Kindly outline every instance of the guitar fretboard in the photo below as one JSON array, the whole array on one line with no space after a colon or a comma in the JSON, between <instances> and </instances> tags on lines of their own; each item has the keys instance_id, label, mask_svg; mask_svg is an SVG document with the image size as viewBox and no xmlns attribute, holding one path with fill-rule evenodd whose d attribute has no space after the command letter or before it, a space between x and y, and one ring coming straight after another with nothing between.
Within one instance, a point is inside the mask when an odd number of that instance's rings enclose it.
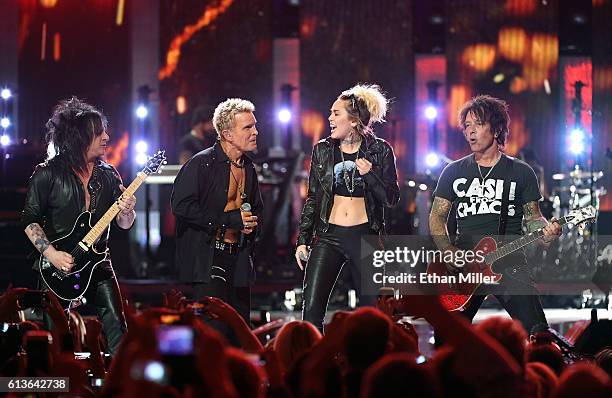
<instances>
[{"instance_id":1,"label":"guitar fretboard","mask_svg":"<svg viewBox=\"0 0 612 398\"><path fill-rule=\"evenodd\" d=\"M486 259L488 263L492 263L534 242L544 236L543 228L526 235L509 243L486 255ZM563 217L557 221L561 227L568 223L567 217Z\"/></svg>"},{"instance_id":2,"label":"guitar fretboard","mask_svg":"<svg viewBox=\"0 0 612 398\"><path fill-rule=\"evenodd\" d=\"M108 226L120 211L119 205L115 201L111 206L85 237L84 237L82 241L89 249L96 241L104 232ZM135 178L122 194L123 197L131 197L145 180L148 175L143 172L139 172Z\"/></svg>"}]
</instances>

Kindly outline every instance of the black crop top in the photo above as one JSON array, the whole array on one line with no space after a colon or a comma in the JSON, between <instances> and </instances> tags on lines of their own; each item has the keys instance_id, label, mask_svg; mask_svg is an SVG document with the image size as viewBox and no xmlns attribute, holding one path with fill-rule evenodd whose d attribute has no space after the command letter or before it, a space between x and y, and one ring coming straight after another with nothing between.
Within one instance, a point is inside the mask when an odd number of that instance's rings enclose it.
<instances>
[{"instance_id":1,"label":"black crop top","mask_svg":"<svg viewBox=\"0 0 612 398\"><path fill-rule=\"evenodd\" d=\"M356 167L355 160L357 159L357 155L360 154L363 158L363 152L359 151L352 154L342 153L341 155L339 146L334 146L334 177L333 192L337 195L349 197L364 197L364 182ZM342 154L344 157L344 166L342 160Z\"/></svg>"}]
</instances>

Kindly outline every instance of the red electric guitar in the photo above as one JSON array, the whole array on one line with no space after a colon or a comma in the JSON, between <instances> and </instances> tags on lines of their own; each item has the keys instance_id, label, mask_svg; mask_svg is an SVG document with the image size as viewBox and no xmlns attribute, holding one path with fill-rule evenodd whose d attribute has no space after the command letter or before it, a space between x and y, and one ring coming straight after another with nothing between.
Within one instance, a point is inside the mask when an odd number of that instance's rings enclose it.
<instances>
[{"instance_id":1,"label":"red electric guitar","mask_svg":"<svg viewBox=\"0 0 612 398\"><path fill-rule=\"evenodd\" d=\"M482 238L472 251L481 251L485 261L467 262L461 269L460 274L453 274L449 272L443 262L431 262L427 268L427 274L440 277L443 281L454 275L458 283L440 283L436 285L440 300L446 309L450 311L461 310L467 305L478 287L485 281L492 283L497 283L502 279L502 275L493 270L492 265L498 260L514 252L539 240L543 235L544 227L498 248L495 239L488 237ZM573 226L586 222L595 220L596 210L592 205L571 212L557 221L562 226L569 224ZM464 281L459 280L462 273Z\"/></svg>"}]
</instances>

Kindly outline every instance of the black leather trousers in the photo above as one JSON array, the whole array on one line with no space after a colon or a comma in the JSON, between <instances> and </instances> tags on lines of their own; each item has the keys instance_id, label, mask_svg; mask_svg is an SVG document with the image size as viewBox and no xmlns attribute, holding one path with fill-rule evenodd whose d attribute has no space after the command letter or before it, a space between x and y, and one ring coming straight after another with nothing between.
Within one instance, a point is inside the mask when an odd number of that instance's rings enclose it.
<instances>
[{"instance_id":1,"label":"black leather trousers","mask_svg":"<svg viewBox=\"0 0 612 398\"><path fill-rule=\"evenodd\" d=\"M548 325L537 290L530 280L530 275L527 266L523 265L521 266L511 267L502 272L503 276L502 280L499 285L481 285L462 313L468 320L472 321L482 303L488 294L494 295L502 306L512 318L520 321L528 334L534 334L547 329Z\"/></svg>"},{"instance_id":2,"label":"black leather trousers","mask_svg":"<svg viewBox=\"0 0 612 398\"><path fill-rule=\"evenodd\" d=\"M234 280L233 276L238 255L225 252L215 249L211 273L211 279L209 283L193 283L193 299L197 300L201 299L205 296L210 296L219 298L234 308L250 326L250 286L242 287L234 286ZM239 341L231 327L224 322L219 320L211 320L204 316L205 322L225 336L233 346L240 347Z\"/></svg>"},{"instance_id":3,"label":"black leather trousers","mask_svg":"<svg viewBox=\"0 0 612 398\"><path fill-rule=\"evenodd\" d=\"M344 264L348 264L351 276L352 283L356 291L360 306L371 305L375 303L376 296L366 296L361 294L362 290L361 272L360 268L361 242L362 235L377 234L370 230L369 223L346 227L330 224L328 232L319 234L310 254L305 270L303 286L303 306L302 319L310 322L323 332L323 322L331 292L339 276Z\"/></svg>"},{"instance_id":4,"label":"black leather trousers","mask_svg":"<svg viewBox=\"0 0 612 398\"><path fill-rule=\"evenodd\" d=\"M117 280L111 268L98 266L94 271L89 288L84 296L87 302L95 307L98 318L102 324L103 330L107 340L108 352L112 357L115 353L123 336L127 330L127 325L123 310L122 299ZM52 323L49 316L44 311L43 318L46 327L51 331ZM40 280L42 289L48 289L42 280Z\"/></svg>"}]
</instances>

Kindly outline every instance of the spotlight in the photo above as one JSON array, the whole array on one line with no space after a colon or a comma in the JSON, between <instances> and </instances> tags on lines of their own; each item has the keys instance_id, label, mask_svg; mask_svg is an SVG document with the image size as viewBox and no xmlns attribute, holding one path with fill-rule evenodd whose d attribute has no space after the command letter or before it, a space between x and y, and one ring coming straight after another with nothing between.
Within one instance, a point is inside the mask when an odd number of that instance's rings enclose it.
<instances>
[{"instance_id":1,"label":"spotlight","mask_svg":"<svg viewBox=\"0 0 612 398\"><path fill-rule=\"evenodd\" d=\"M148 114L148 110L147 107L141 104L141 105L138 106L136 110L136 115L139 119L143 119L147 118Z\"/></svg>"},{"instance_id":2,"label":"spotlight","mask_svg":"<svg viewBox=\"0 0 612 398\"><path fill-rule=\"evenodd\" d=\"M585 149L584 144L582 141L572 141L570 145L570 150L573 154L577 155L581 154L584 150Z\"/></svg>"},{"instance_id":3,"label":"spotlight","mask_svg":"<svg viewBox=\"0 0 612 398\"><path fill-rule=\"evenodd\" d=\"M0 145L5 146L6 146L10 145L11 141L10 137L7 135L5 134L0 137Z\"/></svg>"},{"instance_id":4,"label":"spotlight","mask_svg":"<svg viewBox=\"0 0 612 398\"><path fill-rule=\"evenodd\" d=\"M279 121L283 123L287 123L291 120L292 116L290 110L284 108L279 111L277 116L278 116Z\"/></svg>"},{"instance_id":5,"label":"spotlight","mask_svg":"<svg viewBox=\"0 0 612 398\"><path fill-rule=\"evenodd\" d=\"M10 89L6 88L3 88L0 92L0 97L5 100L7 100L11 98L12 97L12 93Z\"/></svg>"},{"instance_id":6,"label":"spotlight","mask_svg":"<svg viewBox=\"0 0 612 398\"><path fill-rule=\"evenodd\" d=\"M428 188L426 184L423 183L419 185L419 189L423 191L426 191L427 189Z\"/></svg>"},{"instance_id":7,"label":"spotlight","mask_svg":"<svg viewBox=\"0 0 612 398\"><path fill-rule=\"evenodd\" d=\"M585 135L582 129L576 127L570 132L569 137L569 149L574 155L578 155L584 152L585 148L584 139L585 139Z\"/></svg>"},{"instance_id":8,"label":"spotlight","mask_svg":"<svg viewBox=\"0 0 612 398\"><path fill-rule=\"evenodd\" d=\"M135 148L137 153L142 153L146 154L146 153L148 149L148 145L145 141L141 140L136 143Z\"/></svg>"},{"instance_id":9,"label":"spotlight","mask_svg":"<svg viewBox=\"0 0 612 398\"><path fill-rule=\"evenodd\" d=\"M432 120L436 119L438 115L438 113L437 108L432 105L430 105L425 108L424 114L427 119Z\"/></svg>"},{"instance_id":10,"label":"spotlight","mask_svg":"<svg viewBox=\"0 0 612 398\"><path fill-rule=\"evenodd\" d=\"M582 141L584 138L584 132L579 128L575 128L571 131L570 136L570 140L573 141Z\"/></svg>"},{"instance_id":11,"label":"spotlight","mask_svg":"<svg viewBox=\"0 0 612 398\"><path fill-rule=\"evenodd\" d=\"M412 180L409 180L408 182L408 186L410 187L414 187L416 186L416 182Z\"/></svg>"},{"instance_id":12,"label":"spotlight","mask_svg":"<svg viewBox=\"0 0 612 398\"><path fill-rule=\"evenodd\" d=\"M440 161L440 160L439 156L435 153L432 152L427 155L425 159L426 165L431 168L437 167Z\"/></svg>"},{"instance_id":13,"label":"spotlight","mask_svg":"<svg viewBox=\"0 0 612 398\"><path fill-rule=\"evenodd\" d=\"M135 160L138 165L142 165L141 166L146 164L148 160L148 157L146 153L142 153L142 152L137 154Z\"/></svg>"},{"instance_id":14,"label":"spotlight","mask_svg":"<svg viewBox=\"0 0 612 398\"><path fill-rule=\"evenodd\" d=\"M2 129L7 129L11 124L10 119L7 117L2 117L0 120L0 127L4 128Z\"/></svg>"}]
</instances>

